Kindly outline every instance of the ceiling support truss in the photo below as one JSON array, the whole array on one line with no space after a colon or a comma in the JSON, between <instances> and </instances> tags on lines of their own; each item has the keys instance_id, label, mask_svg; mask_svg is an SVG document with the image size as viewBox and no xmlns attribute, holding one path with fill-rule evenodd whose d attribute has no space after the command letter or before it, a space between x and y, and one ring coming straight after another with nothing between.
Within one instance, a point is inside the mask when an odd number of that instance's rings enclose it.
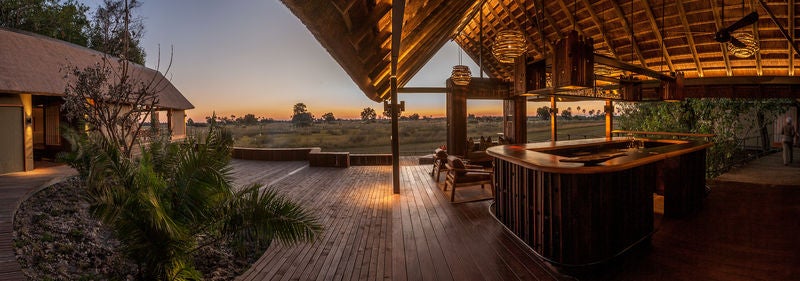
<instances>
[{"instance_id":1,"label":"ceiling support truss","mask_svg":"<svg viewBox=\"0 0 800 281\"><path fill-rule=\"evenodd\" d=\"M608 47L609 52L617 59L621 59L620 58L611 42L610 37L606 33L606 31L603 26L604 26L593 9L591 3L587 0L580 0L586 8L590 15L590 16L597 27L600 31L601 37Z\"/></svg>"},{"instance_id":2,"label":"ceiling support truss","mask_svg":"<svg viewBox=\"0 0 800 281\"><path fill-rule=\"evenodd\" d=\"M763 73L762 64L761 54L760 51L755 53L757 75L762 77ZM753 25L752 23L752 28L753 36L755 41L760 43L760 39L758 26L758 22L756 21ZM750 0L750 2L751 12L755 12L756 10L755 0Z\"/></svg>"},{"instance_id":3,"label":"ceiling support truss","mask_svg":"<svg viewBox=\"0 0 800 281\"><path fill-rule=\"evenodd\" d=\"M640 0L645 7L645 11L651 26L656 37L661 46L660 46L662 53L663 57L666 62L670 72L674 72L675 68L672 62L672 60L668 52L658 25L655 18L651 8L647 0Z\"/></svg>"},{"instance_id":4,"label":"ceiling support truss","mask_svg":"<svg viewBox=\"0 0 800 281\"><path fill-rule=\"evenodd\" d=\"M696 65L697 71L699 77L703 77L704 75L703 71L696 48L691 28L689 26L682 0L677 0L676 2L677 8L679 12L680 19L686 33L686 38L688 42L692 55L694 61Z\"/></svg>"},{"instance_id":5,"label":"ceiling support truss","mask_svg":"<svg viewBox=\"0 0 800 281\"><path fill-rule=\"evenodd\" d=\"M646 61L636 41L635 35L632 30L627 19L624 14L623 10L615 0L610 0L611 3L618 18L622 23L622 26L625 31L630 37L630 43L633 50L635 54L638 58L640 62L643 67L647 67Z\"/></svg>"},{"instance_id":6,"label":"ceiling support truss","mask_svg":"<svg viewBox=\"0 0 800 281\"><path fill-rule=\"evenodd\" d=\"M727 76L732 76L733 74L731 67L729 55L725 44L721 42L720 46L721 52L724 62ZM720 30L724 28L717 5L716 1L710 1L714 18L716 30Z\"/></svg>"}]
</instances>

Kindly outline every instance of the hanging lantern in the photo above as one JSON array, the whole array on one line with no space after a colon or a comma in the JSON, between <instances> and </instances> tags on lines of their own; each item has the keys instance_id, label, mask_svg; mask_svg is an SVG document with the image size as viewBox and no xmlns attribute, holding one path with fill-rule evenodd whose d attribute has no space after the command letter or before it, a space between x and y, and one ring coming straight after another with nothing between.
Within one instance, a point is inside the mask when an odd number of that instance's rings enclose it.
<instances>
[{"instance_id":1,"label":"hanging lantern","mask_svg":"<svg viewBox=\"0 0 800 281\"><path fill-rule=\"evenodd\" d=\"M505 30L498 33L492 46L492 53L496 59L502 63L513 63L514 59L525 53L527 48L525 38L521 32L513 30Z\"/></svg>"},{"instance_id":2,"label":"hanging lantern","mask_svg":"<svg viewBox=\"0 0 800 281\"><path fill-rule=\"evenodd\" d=\"M729 42L727 44L729 53L739 58L747 58L752 56L760 50L759 44L754 38L752 34L748 33L736 33L731 35L733 37L737 39L745 45L744 47L738 47Z\"/></svg>"},{"instance_id":3,"label":"hanging lantern","mask_svg":"<svg viewBox=\"0 0 800 281\"><path fill-rule=\"evenodd\" d=\"M471 80L471 72L468 66L464 65L455 65L452 70L451 79L455 85L464 86L469 84Z\"/></svg>"}]
</instances>

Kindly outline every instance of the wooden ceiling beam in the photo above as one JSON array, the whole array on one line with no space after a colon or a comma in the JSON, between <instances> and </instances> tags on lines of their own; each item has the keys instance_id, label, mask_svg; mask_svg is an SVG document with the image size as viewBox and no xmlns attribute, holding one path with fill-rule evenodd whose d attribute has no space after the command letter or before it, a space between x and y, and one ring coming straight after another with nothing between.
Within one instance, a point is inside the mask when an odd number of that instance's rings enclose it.
<instances>
[{"instance_id":1,"label":"wooden ceiling beam","mask_svg":"<svg viewBox=\"0 0 800 281\"><path fill-rule=\"evenodd\" d=\"M551 28L553 28L559 40L563 39L565 37L561 34L560 30L555 23L556 22L552 17L547 11L541 0L535 0L535 4L537 8L537 10L541 8L541 12L544 16L546 21L547 21ZM516 3L519 0L515 0Z\"/></svg>"},{"instance_id":2,"label":"wooden ceiling beam","mask_svg":"<svg viewBox=\"0 0 800 281\"><path fill-rule=\"evenodd\" d=\"M601 37L604 42L608 48L608 50L612 55L612 56L618 60L620 59L615 49L615 46L612 45L610 40L604 28L603 29L603 24L600 20L597 15L592 8L591 3L588 2L588 0L581 0L582 4L583 3L590 15L590 16L600 32Z\"/></svg>"},{"instance_id":3,"label":"wooden ceiling beam","mask_svg":"<svg viewBox=\"0 0 800 281\"><path fill-rule=\"evenodd\" d=\"M575 20L575 19L564 2L565 1L556 1L558 4L562 13L564 13L571 26L575 27L574 28L579 34L580 35L584 37L589 37L580 27Z\"/></svg>"},{"instance_id":4,"label":"wooden ceiling beam","mask_svg":"<svg viewBox=\"0 0 800 281\"><path fill-rule=\"evenodd\" d=\"M691 29L688 22L683 4L683 0L677 0L676 3L680 18L682 24L686 33L686 38L688 42L694 61L696 65L697 72L699 77L703 77L704 75L701 63L699 59Z\"/></svg>"},{"instance_id":5,"label":"wooden ceiling beam","mask_svg":"<svg viewBox=\"0 0 800 281\"><path fill-rule=\"evenodd\" d=\"M756 69L758 77L763 75L762 61L761 54L760 52L756 52L754 56L755 56L756 62ZM754 39L760 46L760 38L758 26L758 21L757 21L752 25L752 30ZM750 1L751 12L755 12L756 11L756 7L755 0L750 0L749 3Z\"/></svg>"},{"instance_id":6,"label":"wooden ceiling beam","mask_svg":"<svg viewBox=\"0 0 800 281\"><path fill-rule=\"evenodd\" d=\"M669 53L666 48L662 35L651 8L647 0L640 0L645 8L645 12L648 17L650 24L658 42L659 42L662 54L668 66L670 72L674 72L675 68L670 57ZM662 15L664 12L662 9Z\"/></svg>"},{"instance_id":7,"label":"wooden ceiling beam","mask_svg":"<svg viewBox=\"0 0 800 281\"><path fill-rule=\"evenodd\" d=\"M543 54L538 46L535 45L535 41L531 35L527 32L527 28L514 17L507 5L505 5L503 1L499 1L500 5L505 12L509 14L509 16L514 24L522 31L527 40L531 43L530 45L534 47L538 53ZM522 6L523 15L528 18L526 9Z\"/></svg>"},{"instance_id":8,"label":"wooden ceiling beam","mask_svg":"<svg viewBox=\"0 0 800 281\"><path fill-rule=\"evenodd\" d=\"M733 75L731 67L729 55L725 43L719 44L721 53L724 61L727 76L731 76ZM711 1L711 10L713 14L716 30L720 30L724 27L719 14L716 1Z\"/></svg>"},{"instance_id":9,"label":"wooden ceiling beam","mask_svg":"<svg viewBox=\"0 0 800 281\"><path fill-rule=\"evenodd\" d=\"M548 46L548 50L549 50L551 54L555 52L555 48L554 44L547 39L547 36L539 21L537 21L535 25L537 30L540 33L540 37L542 37L542 41ZM534 6L536 17L538 17L538 4ZM525 14L527 18L527 11ZM529 20L533 21L533 18ZM547 57L546 53L544 56Z\"/></svg>"},{"instance_id":10,"label":"wooden ceiling beam","mask_svg":"<svg viewBox=\"0 0 800 281\"><path fill-rule=\"evenodd\" d=\"M643 67L647 67L646 61L639 47L637 41L636 43L635 35L632 30L627 19L626 18L622 9L616 1L610 0L610 4L611 3L618 18L622 22L622 26L625 31L630 37L629 39L634 52L638 58L640 62Z\"/></svg>"},{"instance_id":11,"label":"wooden ceiling beam","mask_svg":"<svg viewBox=\"0 0 800 281\"><path fill-rule=\"evenodd\" d=\"M795 35L794 37L795 23L795 4L794 0L788 0L788 29L792 31L790 34L790 39L788 43L788 76L794 76L794 60L795 54L794 48L795 40L794 42Z\"/></svg>"},{"instance_id":12,"label":"wooden ceiling beam","mask_svg":"<svg viewBox=\"0 0 800 281\"><path fill-rule=\"evenodd\" d=\"M447 41L451 39L449 35L454 32L458 22L472 5L472 3L465 1L443 1L440 6L442 11L438 16L432 15L427 18L433 18L437 21L426 23L422 29L429 29L428 33L419 37L414 42L416 49L401 53L400 62L398 73L398 86L403 87L425 64ZM409 32L408 37L413 35Z\"/></svg>"}]
</instances>

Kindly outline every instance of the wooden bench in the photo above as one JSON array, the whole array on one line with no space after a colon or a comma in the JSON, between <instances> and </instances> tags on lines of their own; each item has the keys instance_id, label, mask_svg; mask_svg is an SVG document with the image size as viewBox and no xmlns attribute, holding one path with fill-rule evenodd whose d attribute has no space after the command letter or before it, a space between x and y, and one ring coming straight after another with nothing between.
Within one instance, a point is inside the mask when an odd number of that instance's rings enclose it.
<instances>
[{"instance_id":1,"label":"wooden bench","mask_svg":"<svg viewBox=\"0 0 800 281\"><path fill-rule=\"evenodd\" d=\"M238 159L249 160L272 161L305 161L309 160L309 153L313 151L318 151L321 149L317 147L305 148L246 148L234 147L232 150L232 158Z\"/></svg>"},{"instance_id":2,"label":"wooden bench","mask_svg":"<svg viewBox=\"0 0 800 281\"><path fill-rule=\"evenodd\" d=\"M350 156L349 152L329 152L313 151L308 154L309 165L313 167L331 167L348 168L350 165Z\"/></svg>"}]
</instances>

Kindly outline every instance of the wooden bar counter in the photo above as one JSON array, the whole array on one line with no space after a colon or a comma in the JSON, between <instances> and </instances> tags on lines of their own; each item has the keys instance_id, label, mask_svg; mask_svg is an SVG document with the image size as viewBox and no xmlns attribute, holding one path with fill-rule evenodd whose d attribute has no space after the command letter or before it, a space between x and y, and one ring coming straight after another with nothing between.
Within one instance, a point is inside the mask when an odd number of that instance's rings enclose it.
<instances>
[{"instance_id":1,"label":"wooden bar counter","mask_svg":"<svg viewBox=\"0 0 800 281\"><path fill-rule=\"evenodd\" d=\"M705 182L705 152L712 143L695 140L660 140L638 139L634 142L627 140L588 139L580 140L497 146L487 149L487 153L495 158L495 216L540 256L557 266L584 266L603 262L620 254L640 242L647 241L653 231L653 193L664 194L665 216L680 217L696 212L702 205Z\"/></svg>"}]
</instances>

